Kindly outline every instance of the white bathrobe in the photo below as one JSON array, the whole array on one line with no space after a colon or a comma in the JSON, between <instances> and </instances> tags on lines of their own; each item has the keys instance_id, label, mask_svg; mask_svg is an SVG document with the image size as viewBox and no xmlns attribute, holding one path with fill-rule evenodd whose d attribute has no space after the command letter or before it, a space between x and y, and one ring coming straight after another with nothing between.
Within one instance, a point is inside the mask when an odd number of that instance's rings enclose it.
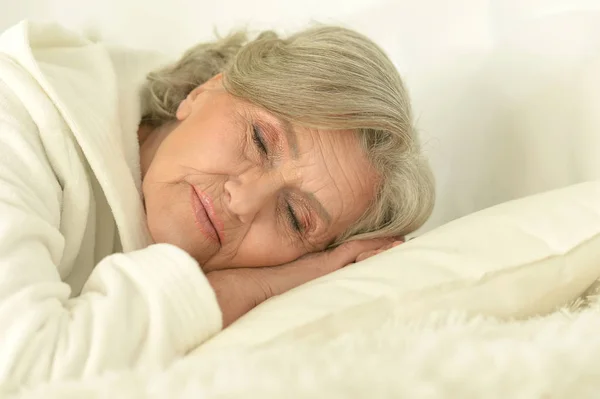
<instances>
[{"instance_id":1,"label":"white bathrobe","mask_svg":"<svg viewBox=\"0 0 600 399\"><path fill-rule=\"evenodd\" d=\"M22 22L0 36L0 383L21 383L75 377L125 367L158 368L197 346L221 329L221 314L214 294L196 261L176 247L165 244L150 245L141 198L137 128L141 115L139 89L146 73L164 60L151 55L116 50L97 44L55 25Z\"/></svg>"}]
</instances>

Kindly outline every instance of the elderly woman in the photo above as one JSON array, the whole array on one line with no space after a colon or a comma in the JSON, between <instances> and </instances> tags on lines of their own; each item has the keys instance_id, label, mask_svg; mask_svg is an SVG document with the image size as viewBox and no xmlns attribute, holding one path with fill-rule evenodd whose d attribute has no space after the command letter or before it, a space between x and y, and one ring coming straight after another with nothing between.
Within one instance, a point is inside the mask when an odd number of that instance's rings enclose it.
<instances>
[{"instance_id":1,"label":"elderly woman","mask_svg":"<svg viewBox=\"0 0 600 399\"><path fill-rule=\"evenodd\" d=\"M191 48L179 61L166 66L162 57L107 48L56 26L23 22L0 37L0 358L0 381L20 382L73 377L124 367L158 367L189 351L267 298L398 244L398 239L419 227L431 212L434 187L411 123L410 103L396 69L380 48L364 36L347 29L323 26L312 28L283 39L268 31L249 41L243 33Z\"/></svg>"}]
</instances>

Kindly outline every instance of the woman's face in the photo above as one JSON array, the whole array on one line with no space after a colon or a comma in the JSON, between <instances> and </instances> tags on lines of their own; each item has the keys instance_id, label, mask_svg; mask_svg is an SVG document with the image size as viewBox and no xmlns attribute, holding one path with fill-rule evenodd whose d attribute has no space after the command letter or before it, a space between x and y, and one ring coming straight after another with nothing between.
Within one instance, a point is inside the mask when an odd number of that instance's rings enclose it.
<instances>
[{"instance_id":1,"label":"woman's face","mask_svg":"<svg viewBox=\"0 0 600 399\"><path fill-rule=\"evenodd\" d=\"M149 230L155 242L170 243L183 248L199 262L205 271L228 268L272 266L289 262L307 253L322 250L356 221L365 211L374 195L377 177L362 151L355 135L348 131L326 131L311 129L284 122L265 110L233 96L224 89L219 75L194 90L180 105L177 112L177 122L157 129L146 138L141 137L141 160L144 196Z\"/></svg>"}]
</instances>

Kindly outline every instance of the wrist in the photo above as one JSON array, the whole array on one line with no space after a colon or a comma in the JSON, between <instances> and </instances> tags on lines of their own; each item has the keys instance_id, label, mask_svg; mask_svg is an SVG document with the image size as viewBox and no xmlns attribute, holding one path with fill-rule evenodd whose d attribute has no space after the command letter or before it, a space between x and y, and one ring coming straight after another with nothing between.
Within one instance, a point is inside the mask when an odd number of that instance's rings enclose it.
<instances>
[{"instance_id":1,"label":"wrist","mask_svg":"<svg viewBox=\"0 0 600 399\"><path fill-rule=\"evenodd\" d=\"M272 292L263 279L260 277L262 273L258 270L250 269L228 269L210 272L206 276L215 293L219 307L222 313L224 328L230 324L262 302L272 296Z\"/></svg>"}]
</instances>

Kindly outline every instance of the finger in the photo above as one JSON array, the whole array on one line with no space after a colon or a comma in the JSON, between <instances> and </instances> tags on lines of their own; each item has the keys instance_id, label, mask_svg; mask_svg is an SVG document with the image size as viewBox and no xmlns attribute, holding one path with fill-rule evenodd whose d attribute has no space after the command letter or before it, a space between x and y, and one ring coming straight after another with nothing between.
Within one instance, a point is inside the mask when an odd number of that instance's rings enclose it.
<instances>
[{"instance_id":1,"label":"finger","mask_svg":"<svg viewBox=\"0 0 600 399\"><path fill-rule=\"evenodd\" d=\"M360 262L365 260L382 252L384 251L381 249L377 249L379 250L373 250L361 253L356 258L356 262Z\"/></svg>"},{"instance_id":2,"label":"finger","mask_svg":"<svg viewBox=\"0 0 600 399\"><path fill-rule=\"evenodd\" d=\"M369 257L381 252L381 247L387 244L393 244L388 237L379 239L361 240L347 242L332 250L313 254L288 264L256 270L257 273L260 272L261 281L269 286L273 294L279 294L299 285L332 272L356 261L359 254L367 252L370 252Z\"/></svg>"},{"instance_id":3,"label":"finger","mask_svg":"<svg viewBox=\"0 0 600 399\"><path fill-rule=\"evenodd\" d=\"M329 257L328 262L338 267L342 267L357 260L357 256L364 252L380 249L383 245L390 244L390 238L379 238L381 239L359 240L347 242L334 249L328 253Z\"/></svg>"},{"instance_id":4,"label":"finger","mask_svg":"<svg viewBox=\"0 0 600 399\"><path fill-rule=\"evenodd\" d=\"M367 252L363 252L357 256L355 261L358 262L360 262L367 259L372 256L374 251L365 251Z\"/></svg>"},{"instance_id":5,"label":"finger","mask_svg":"<svg viewBox=\"0 0 600 399\"><path fill-rule=\"evenodd\" d=\"M393 248L402 244L403 244L403 241L395 241L391 243L383 246L381 249L383 250L387 250Z\"/></svg>"}]
</instances>

